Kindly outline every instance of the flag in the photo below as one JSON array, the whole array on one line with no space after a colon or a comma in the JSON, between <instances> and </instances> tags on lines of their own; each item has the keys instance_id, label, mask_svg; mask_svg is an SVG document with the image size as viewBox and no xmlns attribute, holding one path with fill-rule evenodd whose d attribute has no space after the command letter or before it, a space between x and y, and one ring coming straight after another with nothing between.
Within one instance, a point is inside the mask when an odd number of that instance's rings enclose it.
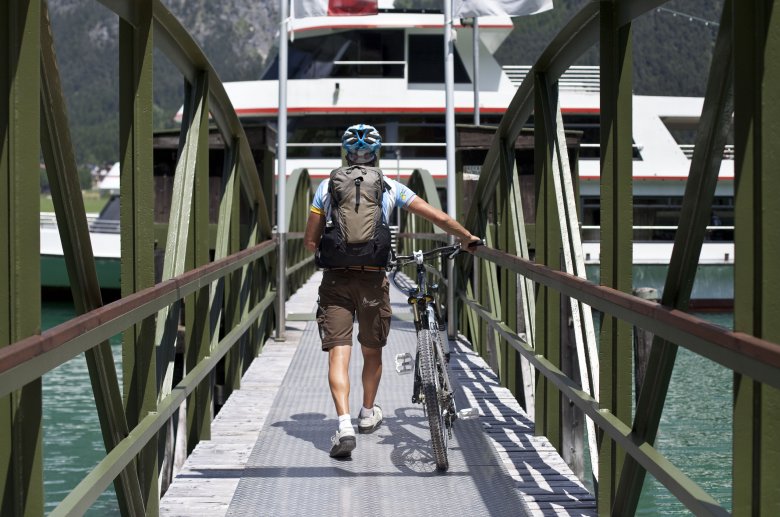
<instances>
[{"instance_id":1,"label":"flag","mask_svg":"<svg viewBox=\"0 0 780 517\"><path fill-rule=\"evenodd\" d=\"M531 15L546 11L553 8L553 0L454 0L453 7L453 18L468 18L484 16L520 16Z\"/></svg>"},{"instance_id":2,"label":"flag","mask_svg":"<svg viewBox=\"0 0 780 517\"><path fill-rule=\"evenodd\" d=\"M292 18L327 16L377 15L378 10L378 0L293 0Z\"/></svg>"}]
</instances>

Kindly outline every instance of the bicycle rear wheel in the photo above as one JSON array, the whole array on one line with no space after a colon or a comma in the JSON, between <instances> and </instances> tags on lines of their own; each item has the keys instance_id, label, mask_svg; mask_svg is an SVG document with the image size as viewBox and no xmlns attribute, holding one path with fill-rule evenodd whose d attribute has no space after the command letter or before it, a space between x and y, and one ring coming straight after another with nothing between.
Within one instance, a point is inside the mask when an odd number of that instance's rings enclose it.
<instances>
[{"instance_id":1,"label":"bicycle rear wheel","mask_svg":"<svg viewBox=\"0 0 780 517\"><path fill-rule=\"evenodd\" d=\"M425 411L427 415L432 442L433 453L437 468L441 470L447 470L449 465L447 453L447 445L445 439L445 426L444 417L438 395L440 389L435 358L436 336L433 335L431 330L423 329L417 333L419 360L419 371Z\"/></svg>"}]
</instances>

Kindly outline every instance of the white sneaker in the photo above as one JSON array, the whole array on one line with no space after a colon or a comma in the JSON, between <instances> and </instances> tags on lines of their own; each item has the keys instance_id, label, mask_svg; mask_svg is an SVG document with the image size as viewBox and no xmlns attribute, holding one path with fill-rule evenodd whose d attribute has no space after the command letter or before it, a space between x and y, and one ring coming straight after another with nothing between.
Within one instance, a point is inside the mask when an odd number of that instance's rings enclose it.
<instances>
[{"instance_id":1,"label":"white sneaker","mask_svg":"<svg viewBox=\"0 0 780 517\"><path fill-rule=\"evenodd\" d=\"M371 433L378 429L383 420L382 410L379 405L374 405L372 416L364 417L359 416L358 421L358 433L365 434Z\"/></svg>"},{"instance_id":2,"label":"white sneaker","mask_svg":"<svg viewBox=\"0 0 780 517\"><path fill-rule=\"evenodd\" d=\"M355 449L356 445L356 440L354 431L352 427L337 431L335 435L331 439L332 445L330 451L330 456L334 458L345 458L351 456L351 451Z\"/></svg>"}]
</instances>

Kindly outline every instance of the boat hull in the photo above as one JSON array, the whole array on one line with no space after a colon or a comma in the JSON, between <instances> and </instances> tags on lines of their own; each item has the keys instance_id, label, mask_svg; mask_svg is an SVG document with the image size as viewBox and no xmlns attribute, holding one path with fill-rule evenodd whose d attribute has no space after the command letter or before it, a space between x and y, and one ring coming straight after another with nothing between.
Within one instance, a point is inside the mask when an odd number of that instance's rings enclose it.
<instances>
[{"instance_id":1,"label":"boat hull","mask_svg":"<svg viewBox=\"0 0 780 517\"><path fill-rule=\"evenodd\" d=\"M63 255L41 255L41 286L45 288L70 288L70 283ZM119 290L121 286L120 281L120 259L116 258L111 258L97 257L95 260L95 265L98 278L98 282L101 289L111 289Z\"/></svg>"}]
</instances>

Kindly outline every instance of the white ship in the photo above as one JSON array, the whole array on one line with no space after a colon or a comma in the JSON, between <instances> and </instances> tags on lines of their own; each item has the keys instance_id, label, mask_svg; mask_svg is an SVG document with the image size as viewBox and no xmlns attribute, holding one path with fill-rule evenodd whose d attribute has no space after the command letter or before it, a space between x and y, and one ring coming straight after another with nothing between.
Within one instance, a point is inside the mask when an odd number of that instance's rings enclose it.
<instances>
[{"instance_id":1,"label":"white ship","mask_svg":"<svg viewBox=\"0 0 780 517\"><path fill-rule=\"evenodd\" d=\"M288 58L288 155L285 174L305 167L316 182L340 164L340 137L346 127L359 122L370 123L379 129L384 141L381 164L387 175L405 181L414 169L427 169L443 192L446 182L443 14L394 10L391 1L380 0L378 15L293 19ZM704 101L700 98L634 96L633 126L634 144L634 275L636 287L662 287L689 169L695 132ZM477 67L473 64L474 29L455 20L455 111L457 124L474 124L474 82L477 78L481 125L497 126L527 71L528 66L502 67L492 56L514 28L510 17L480 17ZM583 131L578 164L584 253L591 280L597 280L599 257L599 73L597 67L572 67L558 82L565 128ZM729 300L733 298L733 183L733 147L729 147L722 163L709 236L703 247L693 300ZM245 127L276 124L278 112L278 63L273 60L260 80L225 83L226 90Z\"/></svg>"}]
</instances>

